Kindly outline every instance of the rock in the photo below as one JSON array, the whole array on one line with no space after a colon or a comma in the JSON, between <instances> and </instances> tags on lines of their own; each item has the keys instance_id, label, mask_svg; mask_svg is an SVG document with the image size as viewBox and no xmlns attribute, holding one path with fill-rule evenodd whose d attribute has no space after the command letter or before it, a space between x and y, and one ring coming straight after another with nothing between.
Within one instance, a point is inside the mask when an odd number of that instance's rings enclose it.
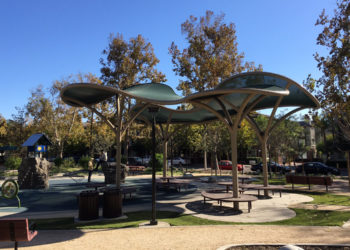
<instances>
[{"instance_id":1,"label":"rock","mask_svg":"<svg viewBox=\"0 0 350 250\"><path fill-rule=\"evenodd\" d=\"M46 159L37 157L35 158L23 158L20 166L18 170L18 182L20 189L45 189L49 187L49 176L48 171L50 164Z\"/></svg>"},{"instance_id":2,"label":"rock","mask_svg":"<svg viewBox=\"0 0 350 250\"><path fill-rule=\"evenodd\" d=\"M107 162L103 162L101 166L102 166L102 170L104 174L105 178L105 184L116 184L116 165L114 164L108 164ZM124 182L128 171L128 167L124 164L121 164L121 181Z\"/></svg>"}]
</instances>

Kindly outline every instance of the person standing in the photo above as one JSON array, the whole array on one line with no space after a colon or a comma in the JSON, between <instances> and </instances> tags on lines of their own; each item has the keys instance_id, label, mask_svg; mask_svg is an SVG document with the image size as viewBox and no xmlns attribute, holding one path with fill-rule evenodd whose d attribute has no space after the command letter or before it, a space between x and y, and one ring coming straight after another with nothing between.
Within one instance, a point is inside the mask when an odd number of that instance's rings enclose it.
<instances>
[{"instance_id":1,"label":"person standing","mask_svg":"<svg viewBox=\"0 0 350 250\"><path fill-rule=\"evenodd\" d=\"M88 167L89 173L88 178L88 182L90 182L93 169L93 164L94 158L90 158L89 162L88 163Z\"/></svg>"},{"instance_id":2,"label":"person standing","mask_svg":"<svg viewBox=\"0 0 350 250\"><path fill-rule=\"evenodd\" d=\"M99 158L99 162L97 164L96 168L93 170L97 171L99 166L101 165L102 167L102 164L107 162L108 157L107 156L107 152L105 152L102 150Z\"/></svg>"}]
</instances>

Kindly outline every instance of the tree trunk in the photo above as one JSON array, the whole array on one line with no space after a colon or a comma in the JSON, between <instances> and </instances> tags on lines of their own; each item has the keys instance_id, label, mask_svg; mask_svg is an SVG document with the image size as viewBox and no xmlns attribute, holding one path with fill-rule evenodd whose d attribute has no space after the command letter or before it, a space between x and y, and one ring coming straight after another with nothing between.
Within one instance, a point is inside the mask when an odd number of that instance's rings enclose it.
<instances>
[{"instance_id":1,"label":"tree trunk","mask_svg":"<svg viewBox=\"0 0 350 250\"><path fill-rule=\"evenodd\" d=\"M167 150L168 140L167 142L164 138L163 145L163 177L166 177L167 175L168 162L167 159Z\"/></svg>"},{"instance_id":2,"label":"tree trunk","mask_svg":"<svg viewBox=\"0 0 350 250\"><path fill-rule=\"evenodd\" d=\"M348 151L347 154L347 167L348 173L349 183L349 187L350 185L350 151Z\"/></svg>"},{"instance_id":3,"label":"tree trunk","mask_svg":"<svg viewBox=\"0 0 350 250\"><path fill-rule=\"evenodd\" d=\"M204 150L204 169L207 170L207 152L208 151Z\"/></svg>"}]
</instances>

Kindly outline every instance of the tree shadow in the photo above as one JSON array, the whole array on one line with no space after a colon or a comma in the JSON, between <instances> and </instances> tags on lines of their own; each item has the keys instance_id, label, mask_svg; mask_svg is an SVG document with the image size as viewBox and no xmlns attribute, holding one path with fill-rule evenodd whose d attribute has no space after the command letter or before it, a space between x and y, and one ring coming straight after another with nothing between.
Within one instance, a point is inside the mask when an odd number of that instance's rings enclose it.
<instances>
[{"instance_id":1,"label":"tree shadow","mask_svg":"<svg viewBox=\"0 0 350 250\"><path fill-rule=\"evenodd\" d=\"M227 204L231 204L231 207L225 206L225 202L220 208L220 205L215 202L212 203L210 202L203 203L201 200L196 201L190 202L186 204L186 208L191 211L197 214L213 215L218 216L225 216L238 215L244 212L241 210L234 210L232 206L232 202Z\"/></svg>"}]
</instances>

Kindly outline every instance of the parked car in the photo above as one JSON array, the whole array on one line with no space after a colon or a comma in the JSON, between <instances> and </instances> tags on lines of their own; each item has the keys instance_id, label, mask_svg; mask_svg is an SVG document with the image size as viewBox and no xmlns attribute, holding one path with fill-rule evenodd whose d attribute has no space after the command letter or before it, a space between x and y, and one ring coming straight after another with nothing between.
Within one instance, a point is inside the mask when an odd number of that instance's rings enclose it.
<instances>
[{"instance_id":1,"label":"parked car","mask_svg":"<svg viewBox=\"0 0 350 250\"><path fill-rule=\"evenodd\" d=\"M278 172L283 173L283 174L291 171L291 168L288 166L284 166L279 164L275 162L268 162L268 171L271 172ZM252 171L261 172L262 172L262 162L252 166L251 169Z\"/></svg>"},{"instance_id":2,"label":"parked car","mask_svg":"<svg viewBox=\"0 0 350 250\"><path fill-rule=\"evenodd\" d=\"M327 166L327 165L320 162L306 162L308 163L304 163L296 168L296 172L298 173L302 173L304 168L305 174L321 174L328 175L330 174L339 175L340 173L339 169L333 167Z\"/></svg>"},{"instance_id":3,"label":"parked car","mask_svg":"<svg viewBox=\"0 0 350 250\"><path fill-rule=\"evenodd\" d=\"M168 165L171 166L171 161L173 165L182 165L189 164L189 161L184 159L180 157L176 157L171 160L173 161L169 160L168 161Z\"/></svg>"},{"instance_id":4,"label":"parked car","mask_svg":"<svg viewBox=\"0 0 350 250\"><path fill-rule=\"evenodd\" d=\"M128 165L135 166L139 166L143 165L142 163L142 159L139 157L128 157Z\"/></svg>"},{"instance_id":5,"label":"parked car","mask_svg":"<svg viewBox=\"0 0 350 250\"><path fill-rule=\"evenodd\" d=\"M220 161L219 162L219 169L224 170L232 170L232 162L228 160L222 160ZM241 164L237 164L237 167L238 171L242 171L243 169L243 165Z\"/></svg>"},{"instance_id":6,"label":"parked car","mask_svg":"<svg viewBox=\"0 0 350 250\"><path fill-rule=\"evenodd\" d=\"M142 158L142 164L144 165L148 165L151 159L151 156L146 156Z\"/></svg>"}]
</instances>

